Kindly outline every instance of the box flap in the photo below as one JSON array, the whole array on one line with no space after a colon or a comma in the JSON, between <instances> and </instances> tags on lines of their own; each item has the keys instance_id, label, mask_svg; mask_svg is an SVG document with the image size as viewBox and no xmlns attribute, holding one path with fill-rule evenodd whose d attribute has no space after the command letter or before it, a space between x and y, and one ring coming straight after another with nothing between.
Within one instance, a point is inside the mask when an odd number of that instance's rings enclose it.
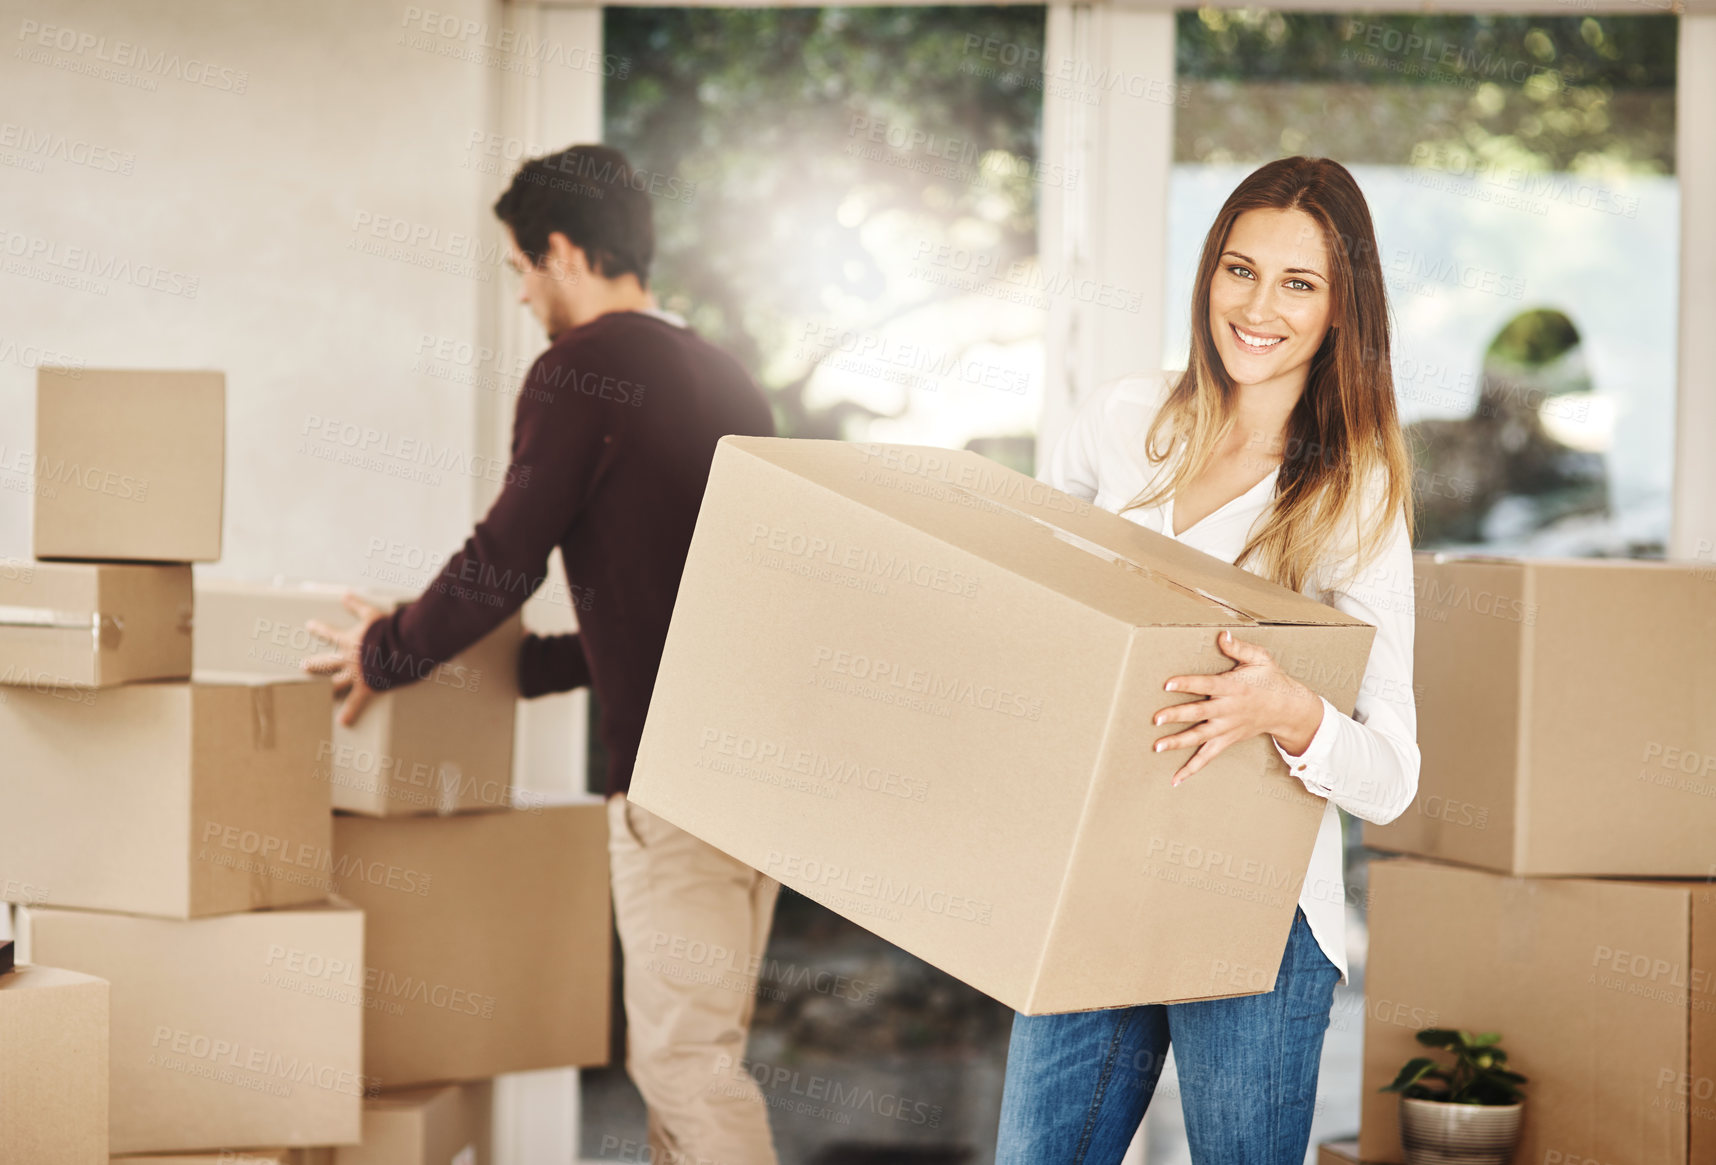
<instances>
[{"instance_id":1,"label":"box flap","mask_svg":"<svg viewBox=\"0 0 1716 1165\"><path fill-rule=\"evenodd\" d=\"M1013 573L1061 591L1110 616L1137 625L1227 626L1253 624L1347 625L1358 621L1336 609L1059 491L975 453L924 447L728 436L716 456L751 456L866 506Z\"/></svg>"}]
</instances>

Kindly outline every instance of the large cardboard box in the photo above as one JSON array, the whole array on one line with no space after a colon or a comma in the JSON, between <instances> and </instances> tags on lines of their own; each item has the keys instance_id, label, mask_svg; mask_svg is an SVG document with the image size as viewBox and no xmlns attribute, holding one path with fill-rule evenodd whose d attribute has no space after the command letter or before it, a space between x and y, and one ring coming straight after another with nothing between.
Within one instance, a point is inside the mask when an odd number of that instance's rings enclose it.
<instances>
[{"instance_id":1,"label":"large cardboard box","mask_svg":"<svg viewBox=\"0 0 1716 1165\"><path fill-rule=\"evenodd\" d=\"M1365 1162L1401 1163L1396 1095L1378 1092L1421 1048L1413 1036L1423 1026L1499 1032L1511 1067L1527 1076L1523 1137L1513 1157L1516 1162L1619 1165L1688 1165L1716 1160L1716 890L1710 883L1518 878L1412 859L1372 862L1360 1151Z\"/></svg>"},{"instance_id":2,"label":"large cardboard box","mask_svg":"<svg viewBox=\"0 0 1716 1165\"><path fill-rule=\"evenodd\" d=\"M335 723L317 770L331 783L335 809L378 816L502 808L510 805L521 620L517 615L461 655L438 666L425 680L377 696L354 727ZM331 649L305 629L311 618L343 629L356 621L340 602L346 588L310 584L289 586L202 579L197 586L196 666L301 675L300 660ZM371 593L364 597L387 610L399 602L400 596Z\"/></svg>"},{"instance_id":3,"label":"large cardboard box","mask_svg":"<svg viewBox=\"0 0 1716 1165\"><path fill-rule=\"evenodd\" d=\"M389 1090L419 1084L484 1079L505 1072L606 1063L609 1037L610 926L604 806L594 801L416 819L340 816L334 821L337 861L366 873L349 884L349 896L367 912L369 961L365 977L365 1074Z\"/></svg>"},{"instance_id":4,"label":"large cardboard box","mask_svg":"<svg viewBox=\"0 0 1716 1165\"><path fill-rule=\"evenodd\" d=\"M1216 637L1223 628L1274 653L1285 669L1347 711L1360 687L1373 627L970 453L834 442L726 437L719 446L688 559L631 787L632 800L1019 1011L1040 1013L1257 993L1273 984L1325 803L1304 790L1264 736L1238 743L1177 789L1170 780L1189 752L1153 753L1152 742L1185 726L1152 726L1157 709L1195 697L1163 691L1169 676L1230 670Z\"/></svg>"},{"instance_id":5,"label":"large cardboard box","mask_svg":"<svg viewBox=\"0 0 1716 1165\"><path fill-rule=\"evenodd\" d=\"M347 970L364 966L363 913L336 900L316 907L249 912L185 921L35 907L18 909L20 944L28 957L104 977L111 985L110 1151L114 1154L355 1143L359 1136L363 1096L374 1089L361 1073L363 991L345 986Z\"/></svg>"},{"instance_id":6,"label":"large cardboard box","mask_svg":"<svg viewBox=\"0 0 1716 1165\"><path fill-rule=\"evenodd\" d=\"M225 436L225 376L217 371L133 371L41 367L37 377L33 507L33 547L35 558L185 562L217 560L221 554Z\"/></svg>"},{"instance_id":7,"label":"large cardboard box","mask_svg":"<svg viewBox=\"0 0 1716 1165\"><path fill-rule=\"evenodd\" d=\"M1716 589L1707 566L1612 560L1524 560L1421 554L1416 557L1416 680L1422 771L1416 804L1389 826L1364 826L1366 844L1519 874L1708 877L1716 864Z\"/></svg>"},{"instance_id":8,"label":"large cardboard box","mask_svg":"<svg viewBox=\"0 0 1716 1165\"><path fill-rule=\"evenodd\" d=\"M334 1165L489 1165L491 1160L492 1082L483 1081L381 1094L365 1103L362 1144L337 1150Z\"/></svg>"},{"instance_id":9,"label":"large cardboard box","mask_svg":"<svg viewBox=\"0 0 1716 1165\"><path fill-rule=\"evenodd\" d=\"M102 979L75 971L44 965L27 965L0 976L0 1161L34 1165L105 1165L108 1153L108 1043L109 987Z\"/></svg>"},{"instance_id":10,"label":"large cardboard box","mask_svg":"<svg viewBox=\"0 0 1716 1165\"><path fill-rule=\"evenodd\" d=\"M94 693L91 702L68 700L53 691L11 690L0 704L0 746L7 774L0 784L0 895L10 901L184 918L318 901L332 889L331 825L328 786L314 771L328 731L332 687L320 677L279 680L255 675L199 673L193 681L126 685Z\"/></svg>"},{"instance_id":11,"label":"large cardboard box","mask_svg":"<svg viewBox=\"0 0 1716 1165\"><path fill-rule=\"evenodd\" d=\"M192 665L192 571L188 565L92 564L0 561L0 684L52 687L100 688L135 681L189 677Z\"/></svg>"}]
</instances>

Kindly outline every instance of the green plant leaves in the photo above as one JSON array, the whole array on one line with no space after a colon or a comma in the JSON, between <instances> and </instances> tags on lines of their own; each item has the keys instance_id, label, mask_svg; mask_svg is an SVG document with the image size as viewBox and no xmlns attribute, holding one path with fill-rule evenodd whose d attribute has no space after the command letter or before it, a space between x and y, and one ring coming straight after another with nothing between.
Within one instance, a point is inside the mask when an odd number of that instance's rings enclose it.
<instances>
[{"instance_id":1,"label":"green plant leaves","mask_svg":"<svg viewBox=\"0 0 1716 1165\"><path fill-rule=\"evenodd\" d=\"M1522 1100L1521 1086L1528 1081L1526 1077L1503 1066L1507 1061L1507 1053L1499 1046L1500 1032L1473 1033L1465 1030L1433 1028L1419 1031L1415 1037L1421 1045L1452 1053L1455 1062L1451 1071L1439 1068L1435 1060L1427 1057L1414 1058L1404 1065L1393 1082L1378 1091L1397 1092L1408 1098L1436 1100L1459 1104L1508 1105Z\"/></svg>"}]
</instances>

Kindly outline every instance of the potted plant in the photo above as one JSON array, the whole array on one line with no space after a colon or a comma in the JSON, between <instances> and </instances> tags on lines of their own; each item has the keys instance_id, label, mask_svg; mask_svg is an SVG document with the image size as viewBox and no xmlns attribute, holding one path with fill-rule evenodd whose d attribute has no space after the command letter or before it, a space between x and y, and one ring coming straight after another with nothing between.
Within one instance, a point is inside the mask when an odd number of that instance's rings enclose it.
<instances>
[{"instance_id":1,"label":"potted plant","mask_svg":"<svg viewBox=\"0 0 1716 1165\"><path fill-rule=\"evenodd\" d=\"M1506 1165L1519 1138L1525 1077L1507 1068L1507 1054L1499 1047L1500 1033L1474 1033L1449 1029L1427 1029L1417 1033L1418 1043L1453 1054L1452 1068L1442 1068L1434 1058L1420 1057L1408 1061L1391 1084L1379 1090L1401 1094L1399 1122L1407 1165Z\"/></svg>"}]
</instances>

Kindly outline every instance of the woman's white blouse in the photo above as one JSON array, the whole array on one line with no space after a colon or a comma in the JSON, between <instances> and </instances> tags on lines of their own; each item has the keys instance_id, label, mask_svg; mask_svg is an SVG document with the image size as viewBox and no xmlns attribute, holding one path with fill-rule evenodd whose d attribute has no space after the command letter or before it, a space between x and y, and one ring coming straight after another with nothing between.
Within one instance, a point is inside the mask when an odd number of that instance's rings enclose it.
<instances>
[{"instance_id":1,"label":"woman's white blouse","mask_svg":"<svg viewBox=\"0 0 1716 1165\"><path fill-rule=\"evenodd\" d=\"M1383 551L1363 572L1331 593L1323 581L1339 577L1333 562L1306 584L1304 593L1375 626L1376 633L1352 717L1323 701L1323 718L1304 754L1294 757L1275 745L1292 773L1327 803L1299 902L1321 949L1346 977L1343 847L1337 806L1364 820L1383 824L1403 813L1415 797L1420 767L1412 673L1414 622L1410 541L1403 512L1396 519ZM1105 386L1080 407L1068 429L1043 462L1037 476L1047 484L1115 513L1140 494L1154 472L1144 455L1146 432L1176 373L1133 376ZM1277 472L1175 536L1172 495L1159 504L1127 510L1124 517L1230 563L1239 557L1255 526L1260 528L1275 494Z\"/></svg>"}]
</instances>

